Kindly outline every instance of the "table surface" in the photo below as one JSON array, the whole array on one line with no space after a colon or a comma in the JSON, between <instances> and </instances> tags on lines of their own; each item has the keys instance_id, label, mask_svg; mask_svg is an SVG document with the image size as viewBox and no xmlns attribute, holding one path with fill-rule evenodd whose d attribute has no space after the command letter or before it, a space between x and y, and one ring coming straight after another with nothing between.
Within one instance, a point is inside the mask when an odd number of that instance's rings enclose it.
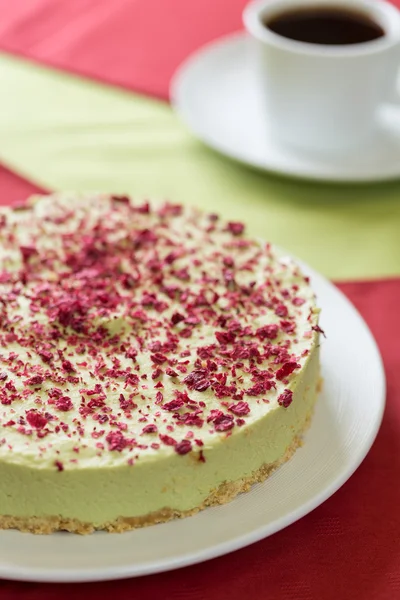
<instances>
[{"instance_id":1,"label":"table surface","mask_svg":"<svg viewBox=\"0 0 400 600\"><path fill-rule=\"evenodd\" d=\"M3 84L0 117L0 190L0 205L18 202L36 191L63 189L101 190L167 198L217 211L228 217L245 221L250 232L287 248L336 282L363 314L376 337L383 356L388 383L387 408L379 436L364 463L339 492L311 514L285 530L250 547L222 558L175 572L125 581L71 586L0 582L0 599L45 599L56 597L97 598L110 594L146 598L164 597L196 599L239 599L250 594L262 598L305 600L361 598L379 600L400 598L400 518L397 510L400 502L400 342L400 181L369 185L332 185L307 183L254 172L215 154L193 138L179 122L167 103L169 79L180 62L204 43L240 29L244 0L119 0L27 0L22 3L0 0L0 77Z\"/></svg>"}]
</instances>

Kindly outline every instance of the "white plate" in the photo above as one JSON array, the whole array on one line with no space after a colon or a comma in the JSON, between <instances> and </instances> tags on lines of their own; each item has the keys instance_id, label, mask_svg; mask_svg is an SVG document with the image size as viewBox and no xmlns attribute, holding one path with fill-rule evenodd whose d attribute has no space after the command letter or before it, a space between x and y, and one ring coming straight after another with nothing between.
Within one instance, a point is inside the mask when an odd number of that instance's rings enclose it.
<instances>
[{"instance_id":1,"label":"white plate","mask_svg":"<svg viewBox=\"0 0 400 600\"><path fill-rule=\"evenodd\" d=\"M36 581L65 582L91 581L122 578L164 571L199 562L228 553L264 538L289 525L311 511L327 499L349 478L365 457L375 438L381 422L385 399L385 378L380 355L374 340L367 326L355 309L342 293L323 277L304 266L304 271L310 274L322 311L321 324L328 336L322 343L322 373L324 385L310 430L306 434L304 446L296 452L293 458L262 484L258 484L229 504L206 510L196 516L121 534L98 533L84 537L66 533L40 536L13 531L0 531L0 578Z\"/></svg>"},{"instance_id":2,"label":"white plate","mask_svg":"<svg viewBox=\"0 0 400 600\"><path fill-rule=\"evenodd\" d=\"M392 179L400 177L400 108L396 106L384 106L380 115L381 128L373 142L348 156L341 155L325 157L320 154L313 156L289 151L275 143L273 137L268 135L268 119L263 109L250 46L251 40L244 34L235 34L206 46L183 63L172 80L170 94L172 103L187 126L205 143L229 157L251 166L287 175L320 180L357 182Z\"/></svg>"}]
</instances>

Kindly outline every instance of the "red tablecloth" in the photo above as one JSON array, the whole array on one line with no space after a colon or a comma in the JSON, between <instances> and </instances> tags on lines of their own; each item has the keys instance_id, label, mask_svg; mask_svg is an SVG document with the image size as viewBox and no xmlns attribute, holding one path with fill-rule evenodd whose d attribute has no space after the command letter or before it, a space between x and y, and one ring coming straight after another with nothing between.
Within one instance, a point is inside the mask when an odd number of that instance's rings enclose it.
<instances>
[{"instance_id":1,"label":"red tablecloth","mask_svg":"<svg viewBox=\"0 0 400 600\"><path fill-rule=\"evenodd\" d=\"M170 78L177 67L189 54L207 42L242 28L242 10L249 0L0 0L0 48L56 67L161 98L167 98ZM392 0L394 4L400 6L400 0Z\"/></svg>"},{"instance_id":2,"label":"red tablecloth","mask_svg":"<svg viewBox=\"0 0 400 600\"><path fill-rule=\"evenodd\" d=\"M25 0L11 4L9 0L0 0L0 48L56 67L72 71L95 79L106 80L116 85L164 98L168 97L168 84L173 71L188 54L206 42L222 35L241 28L241 13L247 0L101 0Z\"/></svg>"},{"instance_id":3,"label":"red tablecloth","mask_svg":"<svg viewBox=\"0 0 400 600\"><path fill-rule=\"evenodd\" d=\"M21 178L0 164L0 205L6 206L12 204L16 204L25 200L29 195L44 191L35 185Z\"/></svg>"},{"instance_id":4,"label":"red tablecloth","mask_svg":"<svg viewBox=\"0 0 400 600\"><path fill-rule=\"evenodd\" d=\"M311 514L285 530L252 546L222 558L174 572L132 580L99 584L49 585L0 582L0 600L41 600L70 598L96 600L103 597L152 599L165 598L196 600L233 600L253 596L257 598L304 600L319 598L323 600L395 600L400 597L400 484L400 322L399 317L400 279L380 281L341 284L341 288L361 311L376 337L383 355L388 381L388 404L381 431L373 448L361 467L339 492ZM186 55L204 42L241 27L240 13L246 0L102 0L27 0L23 2L0 0L0 47L52 65L154 95L167 98L168 82L174 69ZM1 204L18 200L34 190L33 186L0 169Z\"/></svg>"}]
</instances>

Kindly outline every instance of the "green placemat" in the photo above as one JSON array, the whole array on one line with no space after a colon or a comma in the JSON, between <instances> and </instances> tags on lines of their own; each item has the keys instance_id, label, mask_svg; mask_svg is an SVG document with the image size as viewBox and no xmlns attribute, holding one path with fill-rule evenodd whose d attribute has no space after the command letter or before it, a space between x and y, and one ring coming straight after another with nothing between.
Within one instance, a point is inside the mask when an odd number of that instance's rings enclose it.
<instances>
[{"instance_id":1,"label":"green placemat","mask_svg":"<svg viewBox=\"0 0 400 600\"><path fill-rule=\"evenodd\" d=\"M128 192L136 196L164 197L180 202L193 204L218 212L231 219L243 220L251 233L273 241L309 263L329 277L342 280L400 275L400 182L360 186L316 184L281 178L245 168L211 151L186 131L168 105L143 97L45 68L5 55L0 55L0 78L2 83L0 121L0 159L17 172L50 189L71 189Z\"/></svg>"}]
</instances>

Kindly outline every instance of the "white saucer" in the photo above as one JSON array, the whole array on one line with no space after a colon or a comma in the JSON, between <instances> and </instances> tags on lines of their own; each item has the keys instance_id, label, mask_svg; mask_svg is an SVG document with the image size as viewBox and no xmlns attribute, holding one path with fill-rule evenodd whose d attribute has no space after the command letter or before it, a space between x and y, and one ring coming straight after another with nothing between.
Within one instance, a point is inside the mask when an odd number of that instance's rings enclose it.
<instances>
[{"instance_id":1,"label":"white saucer","mask_svg":"<svg viewBox=\"0 0 400 600\"><path fill-rule=\"evenodd\" d=\"M400 176L400 107L383 107L380 116L381 128L374 142L351 156L341 157L308 156L304 154L292 152L277 145L268 133L268 120L263 110L251 54L250 39L243 33L229 36L208 45L187 59L174 76L171 86L170 93L172 103L186 124L199 138L219 152L250 166L287 175L320 180L356 182L392 179Z\"/></svg>"},{"instance_id":2,"label":"white saucer","mask_svg":"<svg viewBox=\"0 0 400 600\"><path fill-rule=\"evenodd\" d=\"M320 275L305 267L304 269L310 276L322 310L321 324L327 334L327 339L322 339L322 373L324 385L310 430L306 434L304 446L297 451L293 458L263 483L253 487L251 491L227 505L206 510L195 516L122 534L97 533L90 536L80 536L60 533L47 536L36 536L15 531L0 531L0 578L35 581L64 582L91 581L124 578L169 570L213 558L243 547L270 535L294 522L311 511L333 494L353 473L370 449L381 423L385 399L385 377L379 352L368 328L355 309L340 291Z\"/></svg>"}]
</instances>

